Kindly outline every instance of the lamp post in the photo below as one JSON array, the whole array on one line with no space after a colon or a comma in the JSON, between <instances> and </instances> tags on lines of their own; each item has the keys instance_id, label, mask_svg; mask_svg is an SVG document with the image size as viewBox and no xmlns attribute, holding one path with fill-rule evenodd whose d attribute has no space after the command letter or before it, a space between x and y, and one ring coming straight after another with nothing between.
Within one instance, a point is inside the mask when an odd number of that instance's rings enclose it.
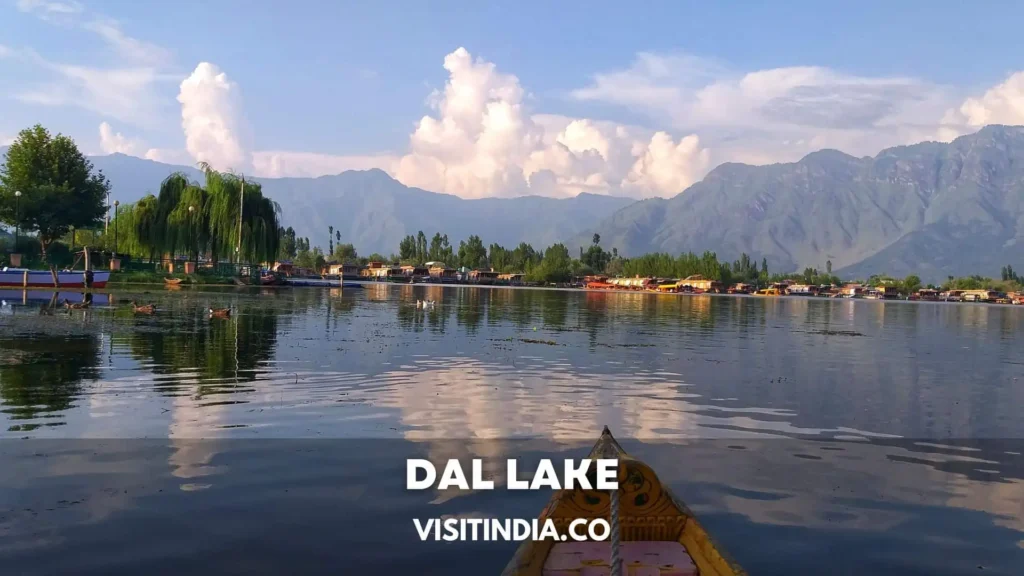
<instances>
[{"instance_id":1,"label":"lamp post","mask_svg":"<svg viewBox=\"0 0 1024 576\"><path fill-rule=\"evenodd\" d=\"M193 253L195 257L194 261L197 267L198 254L195 250L194 239L193 224L193 218L194 206L190 205L188 209L189 213L189 259L192 259Z\"/></svg>"},{"instance_id":2,"label":"lamp post","mask_svg":"<svg viewBox=\"0 0 1024 576\"><path fill-rule=\"evenodd\" d=\"M114 203L115 213L114 225L115 224L114 234L115 244L115 248L114 252L116 256L119 251L118 234L118 229L119 225L117 215L118 217L118 211L119 201L115 199Z\"/></svg>"},{"instance_id":3,"label":"lamp post","mask_svg":"<svg viewBox=\"0 0 1024 576\"><path fill-rule=\"evenodd\" d=\"M19 251L18 250L20 231L20 198L22 194L21 191L15 191L14 195L15 197L16 210L15 211L16 229L14 247L15 252Z\"/></svg>"}]
</instances>

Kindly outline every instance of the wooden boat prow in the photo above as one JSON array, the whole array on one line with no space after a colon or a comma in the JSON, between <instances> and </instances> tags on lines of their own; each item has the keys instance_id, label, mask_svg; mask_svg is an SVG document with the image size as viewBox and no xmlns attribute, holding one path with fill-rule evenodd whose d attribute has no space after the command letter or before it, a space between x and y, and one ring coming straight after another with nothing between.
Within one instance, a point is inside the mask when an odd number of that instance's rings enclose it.
<instances>
[{"instance_id":1,"label":"wooden boat prow","mask_svg":"<svg viewBox=\"0 0 1024 576\"><path fill-rule=\"evenodd\" d=\"M664 574L696 574L700 576L747 576L745 572L722 552L686 505L662 485L655 472L646 464L627 455L606 427L588 457L592 459L619 459L618 476L620 496L620 539L624 548L631 546L646 546L650 549L680 553L680 545L694 565L689 570L669 571L664 565L658 569ZM580 518L593 519L610 517L611 494L607 491L574 489L557 491L540 516L540 520L552 519L561 535L568 532L569 523ZM546 564L560 546L573 546L572 542L536 541L523 541L501 576L540 576L575 573L573 568L546 568ZM633 573L627 568L640 566L624 564L622 574ZM610 550L610 543L602 542L605 550ZM590 561L589 566L601 566Z\"/></svg>"}]
</instances>

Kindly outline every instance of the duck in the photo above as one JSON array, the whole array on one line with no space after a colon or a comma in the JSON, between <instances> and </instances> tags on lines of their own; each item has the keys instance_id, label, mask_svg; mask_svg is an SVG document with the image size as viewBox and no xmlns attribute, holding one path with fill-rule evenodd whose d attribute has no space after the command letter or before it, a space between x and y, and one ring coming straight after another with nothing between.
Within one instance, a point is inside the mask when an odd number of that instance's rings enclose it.
<instances>
[{"instance_id":1,"label":"duck","mask_svg":"<svg viewBox=\"0 0 1024 576\"><path fill-rule=\"evenodd\" d=\"M85 309L89 307L91 303L89 301L85 301L78 303L73 303L66 299L64 299L64 307L68 309Z\"/></svg>"},{"instance_id":2,"label":"duck","mask_svg":"<svg viewBox=\"0 0 1024 576\"><path fill-rule=\"evenodd\" d=\"M209 308L209 313L211 317L216 318L226 318L230 316L231 310L230 308L226 308L218 309Z\"/></svg>"},{"instance_id":3,"label":"duck","mask_svg":"<svg viewBox=\"0 0 1024 576\"><path fill-rule=\"evenodd\" d=\"M154 304L148 304L140 306L134 301L130 303L134 314L153 314L156 310Z\"/></svg>"}]
</instances>

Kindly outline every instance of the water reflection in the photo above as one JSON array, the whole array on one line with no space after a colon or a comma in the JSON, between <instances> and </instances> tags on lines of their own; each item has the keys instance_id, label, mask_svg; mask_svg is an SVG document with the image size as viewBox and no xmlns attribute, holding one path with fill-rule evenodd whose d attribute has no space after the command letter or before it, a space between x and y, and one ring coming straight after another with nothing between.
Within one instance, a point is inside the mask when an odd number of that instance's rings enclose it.
<instances>
[{"instance_id":1,"label":"water reflection","mask_svg":"<svg viewBox=\"0 0 1024 576\"><path fill-rule=\"evenodd\" d=\"M81 391L83 382L95 380L99 375L100 348L98 338L94 336L68 336L22 335L14 337L0 337L0 392L3 403L2 412L9 421L8 432L27 432L42 426L57 426L63 424L61 413L72 408Z\"/></svg>"},{"instance_id":2,"label":"water reflection","mask_svg":"<svg viewBox=\"0 0 1024 576\"><path fill-rule=\"evenodd\" d=\"M143 460L178 493L194 499L230 487L252 504L284 485L333 482L317 467L293 471L285 465L294 446L271 454L231 438L384 438L435 457L507 457L525 450L519 438L542 438L551 451L583 449L606 423L622 438L643 439L628 447L652 462L725 539L749 543L737 552L752 573L776 573L783 563L803 574L831 560L823 549L858 551L846 564L867 570L898 561L877 545L885 538L927 555L934 541L954 542L960 551L944 566L920 559L912 568L926 574L985 564L990 574L1019 560L1023 530L1024 476L1021 441L977 440L1024 438L1024 361L1019 353L1024 311L1014 307L552 291L374 284L362 289L281 289L159 292L94 296L91 310L38 314L51 299L15 298L0 320L0 435L10 438L79 437L163 438L159 457L117 456L127 471ZM438 495L416 505L442 506L454 513L512 505L480 494ZM360 461L365 484L394 462ZM154 316L131 314L130 299L158 305ZM544 502L524 501L508 515L533 516ZM141 505L125 495L103 509L129 511ZM232 307L229 319L209 319L209 307ZM72 460L79 467L92 453L84 447ZM197 508L200 516L214 523L214 508ZM239 477L244 469L261 480L254 485ZM361 459L384 458L362 447ZM435 301L433 308L416 307L417 300ZM0 493L0 530L4 529L3 497ZM404 508L393 530L412 513ZM503 482L499 466L488 471Z\"/></svg>"}]
</instances>

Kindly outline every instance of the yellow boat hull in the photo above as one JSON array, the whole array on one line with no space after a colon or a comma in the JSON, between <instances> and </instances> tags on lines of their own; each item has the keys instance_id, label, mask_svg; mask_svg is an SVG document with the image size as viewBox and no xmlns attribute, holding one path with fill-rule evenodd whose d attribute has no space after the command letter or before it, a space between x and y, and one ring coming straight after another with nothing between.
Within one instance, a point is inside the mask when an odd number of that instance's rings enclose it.
<instances>
[{"instance_id":1,"label":"yellow boat hull","mask_svg":"<svg viewBox=\"0 0 1024 576\"><path fill-rule=\"evenodd\" d=\"M746 576L745 572L723 553L686 505L663 486L654 471L644 463L629 456L614 439L606 427L588 457L594 459L619 459L618 479L620 494L620 539L623 544L634 542L657 543L677 543L683 547L695 566L700 576ZM552 519L561 534L567 533L569 524L577 519L610 519L610 492L577 489L557 491L540 516L540 520ZM549 541L525 541L502 572L502 576L541 576L550 572L544 568L557 543ZM624 565L623 575L629 573Z\"/></svg>"}]
</instances>

